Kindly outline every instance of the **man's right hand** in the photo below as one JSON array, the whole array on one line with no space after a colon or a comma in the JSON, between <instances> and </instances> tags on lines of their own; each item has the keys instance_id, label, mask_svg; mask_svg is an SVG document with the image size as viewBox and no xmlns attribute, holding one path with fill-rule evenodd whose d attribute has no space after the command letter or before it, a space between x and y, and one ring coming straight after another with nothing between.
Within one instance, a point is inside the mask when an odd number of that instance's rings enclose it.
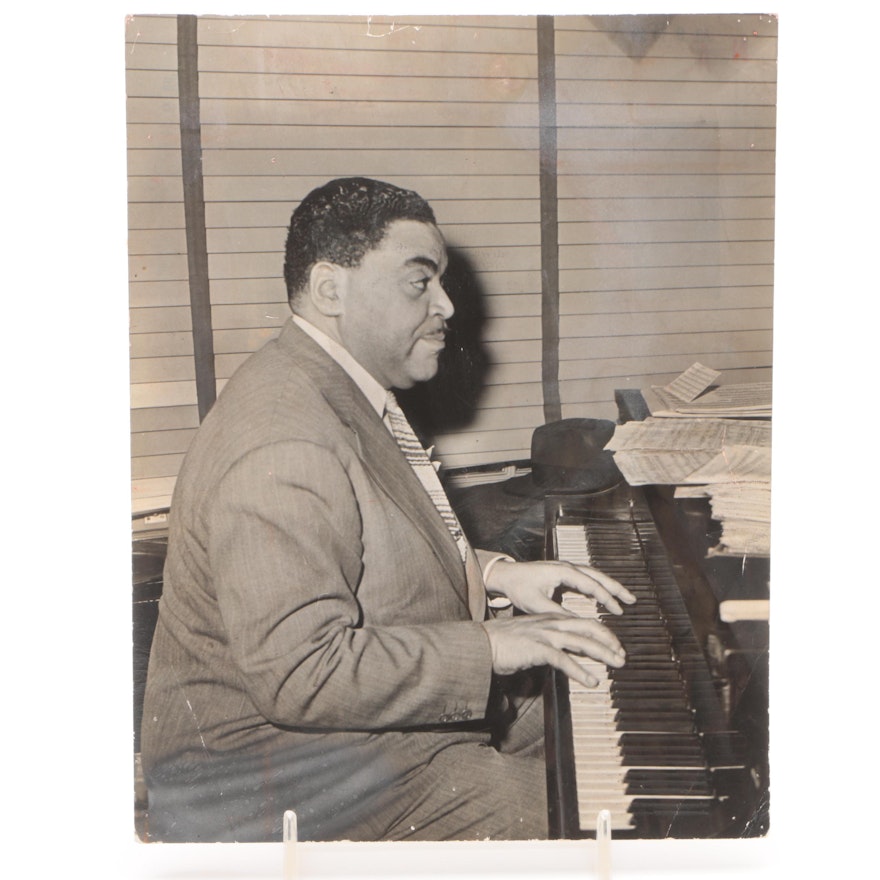
<instances>
[{"instance_id":1,"label":"man's right hand","mask_svg":"<svg viewBox=\"0 0 880 880\"><path fill-rule=\"evenodd\" d=\"M573 659L572 655L588 657L616 668L623 666L625 659L623 648L614 634L599 622L562 614L547 613L489 620L482 623L491 644L493 669L496 674L506 675L537 666L552 665L571 679L593 688L599 681Z\"/></svg>"}]
</instances>

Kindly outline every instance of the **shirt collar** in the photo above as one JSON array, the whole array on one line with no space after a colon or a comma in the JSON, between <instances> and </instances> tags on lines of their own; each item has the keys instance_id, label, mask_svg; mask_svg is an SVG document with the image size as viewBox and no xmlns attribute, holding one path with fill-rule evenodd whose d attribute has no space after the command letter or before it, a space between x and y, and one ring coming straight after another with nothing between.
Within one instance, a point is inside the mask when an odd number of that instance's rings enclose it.
<instances>
[{"instance_id":1,"label":"shirt collar","mask_svg":"<svg viewBox=\"0 0 880 880\"><path fill-rule=\"evenodd\" d=\"M331 357L340 365L355 383L365 396L380 418L384 416L387 392L375 378L355 360L352 356L342 345L298 314L294 314L291 320L308 335Z\"/></svg>"}]
</instances>

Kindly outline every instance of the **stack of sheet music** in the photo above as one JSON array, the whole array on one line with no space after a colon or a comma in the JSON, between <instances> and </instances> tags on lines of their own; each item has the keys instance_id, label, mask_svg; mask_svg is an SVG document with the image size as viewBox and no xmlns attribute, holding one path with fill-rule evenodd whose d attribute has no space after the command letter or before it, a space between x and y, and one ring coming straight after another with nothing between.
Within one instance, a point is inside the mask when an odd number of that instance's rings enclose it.
<instances>
[{"instance_id":1,"label":"stack of sheet music","mask_svg":"<svg viewBox=\"0 0 880 880\"><path fill-rule=\"evenodd\" d=\"M629 422L618 426L608 446L614 453L615 461L630 485L651 484L677 485L676 497L703 495L709 498L713 517L722 523L721 543L712 552L724 555L770 555L770 487L771 453L770 392L768 383L724 387L707 390L721 374L696 364L667 387L653 390L657 397L673 403L642 422Z\"/></svg>"},{"instance_id":2,"label":"stack of sheet music","mask_svg":"<svg viewBox=\"0 0 880 880\"><path fill-rule=\"evenodd\" d=\"M652 411L655 417L688 417L701 416L721 418L771 418L771 382L762 382L713 386L721 373L696 363L665 387L651 386L661 405Z\"/></svg>"}]
</instances>

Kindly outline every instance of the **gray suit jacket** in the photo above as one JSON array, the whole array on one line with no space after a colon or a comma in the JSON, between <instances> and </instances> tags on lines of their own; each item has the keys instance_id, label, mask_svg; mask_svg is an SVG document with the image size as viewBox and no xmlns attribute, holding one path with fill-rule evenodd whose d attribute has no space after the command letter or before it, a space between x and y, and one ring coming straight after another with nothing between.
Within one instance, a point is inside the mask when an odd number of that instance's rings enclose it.
<instances>
[{"instance_id":1,"label":"gray suit jacket","mask_svg":"<svg viewBox=\"0 0 880 880\"><path fill-rule=\"evenodd\" d=\"M491 686L491 651L481 625L486 599L478 564L464 566L445 525L385 426L345 371L290 321L278 337L249 359L229 382L203 423L181 469L172 504L164 588L150 662L142 734L142 756L149 789L152 837L170 840L279 839L283 809L297 809L301 838L381 837L385 814L394 810L392 791L452 742L489 742L484 723Z\"/></svg>"}]
</instances>

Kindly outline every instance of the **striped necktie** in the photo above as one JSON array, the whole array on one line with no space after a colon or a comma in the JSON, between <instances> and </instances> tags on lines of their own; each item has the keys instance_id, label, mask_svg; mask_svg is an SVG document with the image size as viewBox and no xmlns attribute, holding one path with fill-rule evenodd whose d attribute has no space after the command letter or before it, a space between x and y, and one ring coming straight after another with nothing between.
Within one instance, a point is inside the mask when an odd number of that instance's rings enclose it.
<instances>
[{"instance_id":1,"label":"striped necktie","mask_svg":"<svg viewBox=\"0 0 880 880\"><path fill-rule=\"evenodd\" d=\"M467 559L467 542L459 522L452 509L433 464L424 448L411 427L392 392L388 391L385 411L389 426L396 441L440 514L450 533L455 540L463 562Z\"/></svg>"}]
</instances>

